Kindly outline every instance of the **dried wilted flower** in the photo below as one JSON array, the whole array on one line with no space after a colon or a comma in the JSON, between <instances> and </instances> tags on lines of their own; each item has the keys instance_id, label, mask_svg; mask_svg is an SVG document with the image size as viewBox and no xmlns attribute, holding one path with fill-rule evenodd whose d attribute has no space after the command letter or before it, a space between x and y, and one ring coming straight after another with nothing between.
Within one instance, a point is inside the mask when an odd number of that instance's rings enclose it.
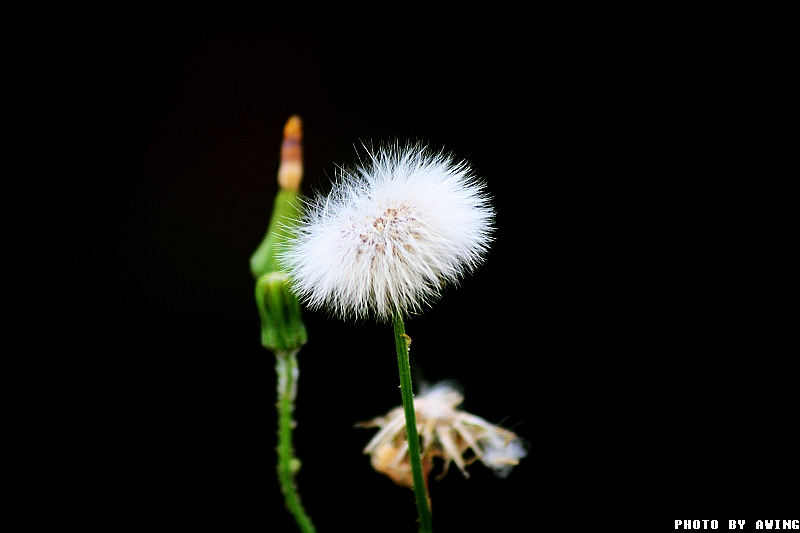
<instances>
[{"instance_id":1,"label":"dried wilted flower","mask_svg":"<svg viewBox=\"0 0 800 533\"><path fill-rule=\"evenodd\" d=\"M511 431L494 425L479 417L456 408L463 402L463 396L449 383L440 383L414 399L418 431L422 441L422 463L426 480L433 466L433 457L441 457L444 461L444 467L439 479L447 473L450 463L454 461L465 477L469 477L466 466L477 459L494 471L498 477L504 478L527 452L523 440ZM402 407L397 407L384 416L359 424L360 427L380 427L380 431L376 434L364 449L364 453L370 454L373 468L390 477L396 484L411 488L413 485L407 447L404 415Z\"/></svg>"},{"instance_id":2,"label":"dried wilted flower","mask_svg":"<svg viewBox=\"0 0 800 533\"><path fill-rule=\"evenodd\" d=\"M294 291L312 308L326 307L342 318L373 315L385 321L397 312L415 311L438 297L444 282L457 283L461 277L482 262L491 240L493 212L483 186L465 161L459 162L443 152L433 152L418 144L384 146L369 155L369 164L342 171L330 194L309 202L297 234L281 258L284 268L291 273Z\"/></svg>"}]
</instances>

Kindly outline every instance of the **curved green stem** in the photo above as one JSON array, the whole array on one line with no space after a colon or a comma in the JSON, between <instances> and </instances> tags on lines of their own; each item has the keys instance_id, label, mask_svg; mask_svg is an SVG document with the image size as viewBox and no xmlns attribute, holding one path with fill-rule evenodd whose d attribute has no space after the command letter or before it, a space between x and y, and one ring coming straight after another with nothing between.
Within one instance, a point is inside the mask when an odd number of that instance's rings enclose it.
<instances>
[{"instance_id":1,"label":"curved green stem","mask_svg":"<svg viewBox=\"0 0 800 533\"><path fill-rule=\"evenodd\" d=\"M427 488L422 468L418 433L416 421L410 365L408 353L410 340L405 333L404 323L401 313L396 312L393 317L393 322L401 388L402 401L405 415L408 450L413 479L413 484L420 525L420 533L432 533L431 516L428 500Z\"/></svg>"},{"instance_id":2,"label":"curved green stem","mask_svg":"<svg viewBox=\"0 0 800 533\"><path fill-rule=\"evenodd\" d=\"M296 355L298 350L276 353L276 362L278 407L278 445L277 449L278 461L278 477L287 508L294 517L302 533L317 533L303 507L295 482L295 477L300 467L300 461L295 457L292 443L293 415L299 372Z\"/></svg>"}]
</instances>

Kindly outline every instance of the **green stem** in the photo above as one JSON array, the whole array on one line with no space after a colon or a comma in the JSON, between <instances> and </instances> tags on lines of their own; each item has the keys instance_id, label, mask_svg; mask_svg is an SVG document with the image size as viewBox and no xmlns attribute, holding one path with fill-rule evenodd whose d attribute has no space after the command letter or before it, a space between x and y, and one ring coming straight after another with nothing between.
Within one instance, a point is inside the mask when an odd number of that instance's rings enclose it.
<instances>
[{"instance_id":1,"label":"green stem","mask_svg":"<svg viewBox=\"0 0 800 533\"><path fill-rule=\"evenodd\" d=\"M405 415L408 449L413 479L413 484L420 525L420 533L432 533L431 514L428 503L428 494L422 467L418 433L416 421L412 383L408 350L410 340L405 333L404 322L400 312L396 312L393 317L395 340L400 378L402 400Z\"/></svg>"},{"instance_id":2,"label":"green stem","mask_svg":"<svg viewBox=\"0 0 800 533\"><path fill-rule=\"evenodd\" d=\"M298 350L276 353L276 370L278 381L277 391L278 401L278 445L277 449L278 459L278 477L287 508L294 517L302 533L315 533L316 531L310 519L303 508L295 482L295 476L300 467L300 461L295 457L292 443L293 415L299 372L296 355Z\"/></svg>"}]
</instances>

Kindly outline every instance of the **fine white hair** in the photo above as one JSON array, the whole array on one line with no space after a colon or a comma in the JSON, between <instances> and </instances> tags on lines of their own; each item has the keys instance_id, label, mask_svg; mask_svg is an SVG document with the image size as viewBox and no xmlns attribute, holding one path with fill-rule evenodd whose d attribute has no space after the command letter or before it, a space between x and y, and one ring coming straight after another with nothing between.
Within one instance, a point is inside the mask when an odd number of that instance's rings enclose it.
<instances>
[{"instance_id":1,"label":"fine white hair","mask_svg":"<svg viewBox=\"0 0 800 533\"><path fill-rule=\"evenodd\" d=\"M439 297L444 283L456 283L483 261L492 238L494 213L483 184L474 174L468 163L442 151L432 151L422 144L393 142L368 151L367 159L354 167L341 169L329 195L316 197L308 202L298 228L279 259L290 274L295 292L312 309L327 308L341 318L374 316L380 320L387 320L396 312L418 311Z\"/></svg>"}]
</instances>

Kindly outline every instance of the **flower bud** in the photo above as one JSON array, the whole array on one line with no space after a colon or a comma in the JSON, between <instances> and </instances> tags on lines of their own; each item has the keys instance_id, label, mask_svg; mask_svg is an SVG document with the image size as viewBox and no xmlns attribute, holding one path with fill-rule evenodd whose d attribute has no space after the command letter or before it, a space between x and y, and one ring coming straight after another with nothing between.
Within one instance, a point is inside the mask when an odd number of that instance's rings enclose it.
<instances>
[{"instance_id":1,"label":"flower bud","mask_svg":"<svg viewBox=\"0 0 800 533\"><path fill-rule=\"evenodd\" d=\"M296 115L292 115L287 121L284 127L278 174L278 181L279 189L276 196L268 229L262 241L250 259L250 268L254 278L258 279L267 273L280 270L275 259L277 251L290 235L290 228L297 225L301 213L300 186L303 177L302 146L302 119Z\"/></svg>"},{"instance_id":2,"label":"flower bud","mask_svg":"<svg viewBox=\"0 0 800 533\"><path fill-rule=\"evenodd\" d=\"M255 295L261 322L261 345L277 354L299 350L308 338L302 319L298 299L288 288L289 276L279 268L276 258L278 251L285 245L298 222L302 207L301 194L299 188L302 177L302 121L294 114L285 124L281 154L281 162L278 174L279 189L276 195L267 232L250 260L250 270L256 281Z\"/></svg>"}]
</instances>

